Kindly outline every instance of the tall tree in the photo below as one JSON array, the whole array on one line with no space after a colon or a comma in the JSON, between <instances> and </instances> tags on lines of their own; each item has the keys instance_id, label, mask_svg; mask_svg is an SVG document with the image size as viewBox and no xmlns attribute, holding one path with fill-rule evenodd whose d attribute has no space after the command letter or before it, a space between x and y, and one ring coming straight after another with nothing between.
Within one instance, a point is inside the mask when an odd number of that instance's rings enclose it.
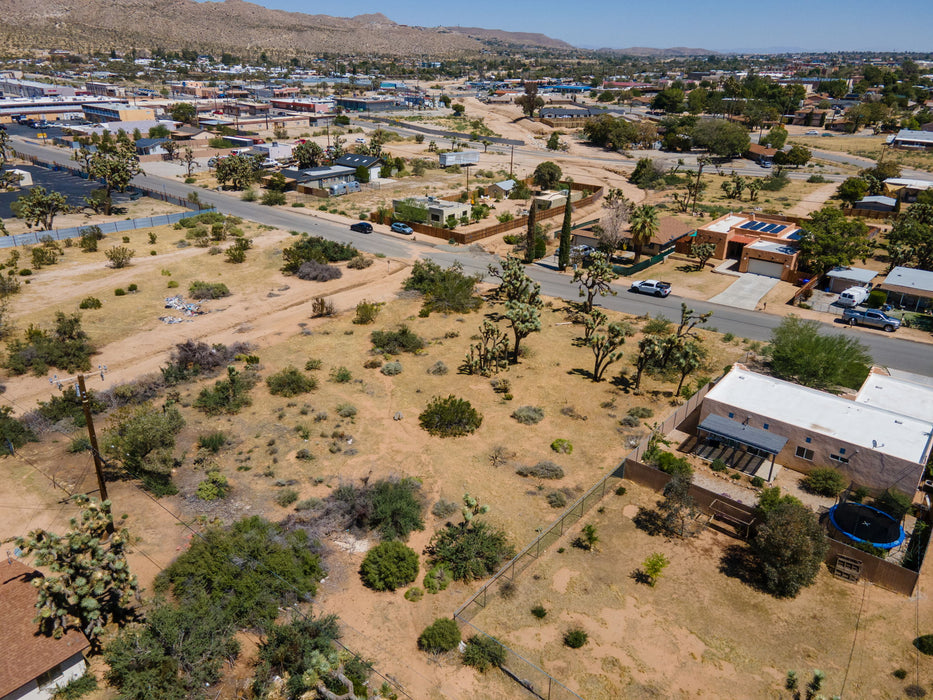
<instances>
[{"instance_id":1,"label":"tall tree","mask_svg":"<svg viewBox=\"0 0 933 700\"><path fill-rule=\"evenodd\" d=\"M632 212L630 222L630 228L635 256L634 263L638 262L641 256L643 247L649 243L658 230L659 226L658 209L652 205L644 204L636 207Z\"/></svg>"},{"instance_id":2,"label":"tall tree","mask_svg":"<svg viewBox=\"0 0 933 700\"><path fill-rule=\"evenodd\" d=\"M544 105L544 100L538 94L538 83L535 81L525 81L523 86L524 88L524 94L518 97L514 101L516 105L520 106L523 112L526 117L533 117L535 111Z\"/></svg>"},{"instance_id":3,"label":"tall tree","mask_svg":"<svg viewBox=\"0 0 933 700\"><path fill-rule=\"evenodd\" d=\"M509 322L513 335L513 344L511 349L510 364L517 364L521 341L532 333L541 330L540 309L543 305L540 295L540 285L527 275L521 261L510 256L500 262L501 269L491 265L489 269L490 274L501 281L496 293L501 298L505 298L506 312L505 317Z\"/></svg>"},{"instance_id":4,"label":"tall tree","mask_svg":"<svg viewBox=\"0 0 933 700\"><path fill-rule=\"evenodd\" d=\"M192 104L187 102L178 102L173 105L170 110L170 113L173 120L193 124L197 115L196 107Z\"/></svg>"},{"instance_id":5,"label":"tall tree","mask_svg":"<svg viewBox=\"0 0 933 700\"><path fill-rule=\"evenodd\" d=\"M525 240L524 262L527 264L533 263L535 259L535 246L537 234L537 226L536 222L537 214L537 202L533 200L529 209Z\"/></svg>"},{"instance_id":6,"label":"tall tree","mask_svg":"<svg viewBox=\"0 0 933 700\"><path fill-rule=\"evenodd\" d=\"M109 536L107 531L113 524L110 501L98 503L83 495L74 496L74 503L82 510L80 518L71 518L69 531L62 536L39 529L16 539L16 545L27 554L34 554L37 566L49 567L51 574L37 580L38 595L36 620L42 632L59 638L70 628L80 628L94 643L111 619L121 623L127 619L129 606L138 595L137 578L130 573L126 558L126 548L130 541L129 532L123 528Z\"/></svg>"},{"instance_id":7,"label":"tall tree","mask_svg":"<svg viewBox=\"0 0 933 700\"><path fill-rule=\"evenodd\" d=\"M763 523L759 525L752 543L753 550L761 565L764 587L778 597L796 597L801 589L814 583L828 548L826 536L815 514L802 503L781 503L768 513Z\"/></svg>"},{"instance_id":8,"label":"tall tree","mask_svg":"<svg viewBox=\"0 0 933 700\"><path fill-rule=\"evenodd\" d=\"M105 213L110 214L112 210L112 192L117 191L123 192L134 177L143 173L134 145L127 140L120 139L107 151L100 149L91 154L87 166L87 171L90 177L103 181L106 194L106 209Z\"/></svg>"},{"instance_id":9,"label":"tall tree","mask_svg":"<svg viewBox=\"0 0 933 700\"><path fill-rule=\"evenodd\" d=\"M570 262L570 253L572 234L572 205L571 198L572 190L568 189L568 195L563 217L559 243L558 256L558 269L562 271L566 270Z\"/></svg>"},{"instance_id":10,"label":"tall tree","mask_svg":"<svg viewBox=\"0 0 933 700\"><path fill-rule=\"evenodd\" d=\"M640 389L640 384L644 371L657 364L661 360L664 350L664 343L662 338L652 335L646 335L638 342L638 354L635 359L636 374L634 388L636 390Z\"/></svg>"},{"instance_id":11,"label":"tall tree","mask_svg":"<svg viewBox=\"0 0 933 700\"><path fill-rule=\"evenodd\" d=\"M602 203L604 212L600 220L600 227L599 240L601 249L611 256L622 244L625 239L625 225L629 222L633 206L631 201L625 197L621 190L613 188L609 190Z\"/></svg>"},{"instance_id":12,"label":"tall tree","mask_svg":"<svg viewBox=\"0 0 933 700\"><path fill-rule=\"evenodd\" d=\"M868 227L860 220L848 220L837 207L827 206L812 214L809 222L804 225L799 241L799 255L802 266L814 275L821 275L836 266L848 266L858 259L865 261L872 253L875 246L868 237Z\"/></svg>"},{"instance_id":13,"label":"tall tree","mask_svg":"<svg viewBox=\"0 0 933 700\"><path fill-rule=\"evenodd\" d=\"M768 347L771 371L775 376L818 389L832 389L840 386L858 388L868 375L872 361L868 348L853 337L836 333L819 334L819 322L802 320L792 315L785 318L779 326L772 331L771 343Z\"/></svg>"},{"instance_id":14,"label":"tall tree","mask_svg":"<svg viewBox=\"0 0 933 700\"><path fill-rule=\"evenodd\" d=\"M554 189L559 185L562 174L561 167L550 161L546 161L539 164L535 169L533 175L533 181L535 185L543 189L549 190Z\"/></svg>"},{"instance_id":15,"label":"tall tree","mask_svg":"<svg viewBox=\"0 0 933 700\"><path fill-rule=\"evenodd\" d=\"M893 264L913 265L923 270L933 270L933 205L918 202L899 214L887 238L885 247Z\"/></svg>"}]
</instances>

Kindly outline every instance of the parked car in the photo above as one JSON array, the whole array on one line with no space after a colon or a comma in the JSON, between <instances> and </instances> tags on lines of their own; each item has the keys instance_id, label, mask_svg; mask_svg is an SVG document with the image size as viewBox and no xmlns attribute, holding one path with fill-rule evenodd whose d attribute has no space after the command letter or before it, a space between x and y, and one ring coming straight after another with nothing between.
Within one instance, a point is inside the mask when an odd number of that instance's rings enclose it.
<instances>
[{"instance_id":1,"label":"parked car","mask_svg":"<svg viewBox=\"0 0 933 700\"><path fill-rule=\"evenodd\" d=\"M359 221L350 225L350 229L354 231L367 234L373 232L373 226L368 222L363 221Z\"/></svg>"},{"instance_id":2,"label":"parked car","mask_svg":"<svg viewBox=\"0 0 933 700\"><path fill-rule=\"evenodd\" d=\"M843 320L852 326L861 325L882 329L888 332L892 332L901 326L901 320L897 318L889 316L881 311L877 310L865 310L854 308L846 308L843 313Z\"/></svg>"},{"instance_id":3,"label":"parked car","mask_svg":"<svg viewBox=\"0 0 933 700\"><path fill-rule=\"evenodd\" d=\"M772 162L767 160L760 160L759 163L760 167L766 168L767 169L772 167Z\"/></svg>"},{"instance_id":4,"label":"parked car","mask_svg":"<svg viewBox=\"0 0 933 700\"><path fill-rule=\"evenodd\" d=\"M805 135L810 136L818 136L820 131L816 130L808 130Z\"/></svg>"},{"instance_id":5,"label":"parked car","mask_svg":"<svg viewBox=\"0 0 933 700\"><path fill-rule=\"evenodd\" d=\"M836 302L839 306L848 307L855 307L859 305L867 299L869 295L869 289L862 287L852 287L843 291L839 296Z\"/></svg>"},{"instance_id":6,"label":"parked car","mask_svg":"<svg viewBox=\"0 0 933 700\"><path fill-rule=\"evenodd\" d=\"M630 287L630 291L662 297L667 297L671 291L671 285L666 282L653 280L634 281Z\"/></svg>"},{"instance_id":7,"label":"parked car","mask_svg":"<svg viewBox=\"0 0 933 700\"><path fill-rule=\"evenodd\" d=\"M413 229L409 226L401 222L395 222L391 224L390 229L394 232L407 235L411 235L414 233Z\"/></svg>"},{"instance_id":8,"label":"parked car","mask_svg":"<svg viewBox=\"0 0 933 700\"><path fill-rule=\"evenodd\" d=\"M355 141L360 144L364 144L366 143L366 139L364 138L356 138Z\"/></svg>"}]
</instances>

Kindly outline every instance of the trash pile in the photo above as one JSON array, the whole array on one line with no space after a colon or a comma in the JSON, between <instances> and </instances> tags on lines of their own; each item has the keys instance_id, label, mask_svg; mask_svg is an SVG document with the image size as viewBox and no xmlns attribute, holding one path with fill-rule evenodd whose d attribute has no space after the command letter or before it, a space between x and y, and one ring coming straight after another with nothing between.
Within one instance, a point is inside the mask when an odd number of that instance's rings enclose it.
<instances>
[{"instance_id":1,"label":"trash pile","mask_svg":"<svg viewBox=\"0 0 933 700\"><path fill-rule=\"evenodd\" d=\"M201 310L201 305L193 302L186 303L182 295L177 295L165 298L165 309L173 309L182 313L186 316L191 316L202 315L207 312ZM163 316L158 319L168 325L194 321L190 318L182 318L175 316Z\"/></svg>"}]
</instances>

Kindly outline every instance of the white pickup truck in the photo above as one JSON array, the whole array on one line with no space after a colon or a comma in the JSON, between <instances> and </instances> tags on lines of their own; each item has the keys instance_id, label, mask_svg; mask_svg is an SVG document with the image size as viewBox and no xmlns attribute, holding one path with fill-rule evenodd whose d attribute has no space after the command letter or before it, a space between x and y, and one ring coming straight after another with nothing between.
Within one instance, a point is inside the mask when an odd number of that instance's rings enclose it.
<instances>
[{"instance_id":1,"label":"white pickup truck","mask_svg":"<svg viewBox=\"0 0 933 700\"><path fill-rule=\"evenodd\" d=\"M653 280L634 281L630 287L630 291L662 297L667 297L671 291L671 285L666 282Z\"/></svg>"}]
</instances>

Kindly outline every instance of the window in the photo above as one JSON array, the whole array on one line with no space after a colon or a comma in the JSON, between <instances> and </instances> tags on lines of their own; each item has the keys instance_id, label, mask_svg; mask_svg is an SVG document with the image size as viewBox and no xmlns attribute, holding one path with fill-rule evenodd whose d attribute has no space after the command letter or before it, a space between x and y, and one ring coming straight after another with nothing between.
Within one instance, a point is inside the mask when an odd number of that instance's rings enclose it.
<instances>
[{"instance_id":1,"label":"window","mask_svg":"<svg viewBox=\"0 0 933 700\"><path fill-rule=\"evenodd\" d=\"M830 459L840 463L847 464L849 461L849 459L842 456L841 455L831 454Z\"/></svg>"},{"instance_id":2,"label":"window","mask_svg":"<svg viewBox=\"0 0 933 700\"><path fill-rule=\"evenodd\" d=\"M63 674L59 663L45 672L39 675L36 679L37 684L40 688L49 684L58 679Z\"/></svg>"},{"instance_id":3,"label":"window","mask_svg":"<svg viewBox=\"0 0 933 700\"><path fill-rule=\"evenodd\" d=\"M839 451L840 454L843 455L846 453L846 449L844 448L840 448Z\"/></svg>"},{"instance_id":4,"label":"window","mask_svg":"<svg viewBox=\"0 0 933 700\"><path fill-rule=\"evenodd\" d=\"M796 447L795 456L799 458L812 461L814 456L814 451L801 446Z\"/></svg>"},{"instance_id":5,"label":"window","mask_svg":"<svg viewBox=\"0 0 933 700\"><path fill-rule=\"evenodd\" d=\"M764 430L768 430L769 428L769 424L767 423L763 423L763 428Z\"/></svg>"},{"instance_id":6,"label":"window","mask_svg":"<svg viewBox=\"0 0 933 700\"><path fill-rule=\"evenodd\" d=\"M810 444L812 440L811 437L806 437L805 440L806 443L809 444Z\"/></svg>"},{"instance_id":7,"label":"window","mask_svg":"<svg viewBox=\"0 0 933 700\"><path fill-rule=\"evenodd\" d=\"M734 413L729 411L728 416L730 419L734 417Z\"/></svg>"}]
</instances>

